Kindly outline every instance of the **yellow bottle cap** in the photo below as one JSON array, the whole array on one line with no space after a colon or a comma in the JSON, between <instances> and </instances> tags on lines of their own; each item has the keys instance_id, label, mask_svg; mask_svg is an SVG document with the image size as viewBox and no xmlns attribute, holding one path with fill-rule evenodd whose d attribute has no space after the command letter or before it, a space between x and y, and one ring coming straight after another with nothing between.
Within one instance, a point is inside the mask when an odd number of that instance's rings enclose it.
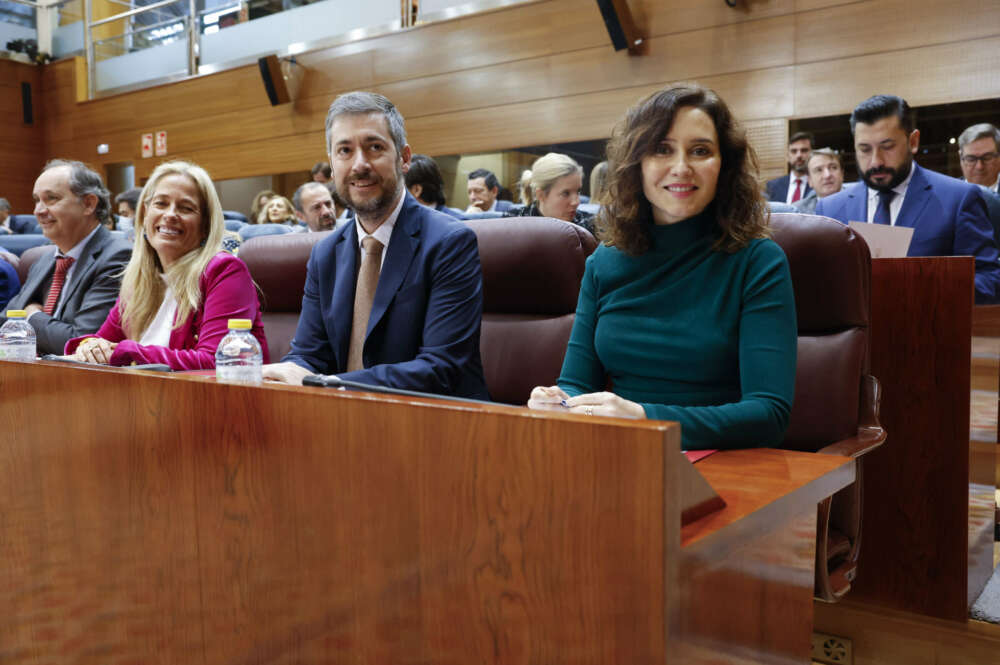
<instances>
[{"instance_id":1,"label":"yellow bottle cap","mask_svg":"<svg viewBox=\"0 0 1000 665\"><path fill-rule=\"evenodd\" d=\"M7 318L26 318L26 310L15 310L11 309L6 312Z\"/></svg>"},{"instance_id":2,"label":"yellow bottle cap","mask_svg":"<svg viewBox=\"0 0 1000 665\"><path fill-rule=\"evenodd\" d=\"M252 328L252 323L250 319L228 319L228 329L233 330L248 330Z\"/></svg>"}]
</instances>

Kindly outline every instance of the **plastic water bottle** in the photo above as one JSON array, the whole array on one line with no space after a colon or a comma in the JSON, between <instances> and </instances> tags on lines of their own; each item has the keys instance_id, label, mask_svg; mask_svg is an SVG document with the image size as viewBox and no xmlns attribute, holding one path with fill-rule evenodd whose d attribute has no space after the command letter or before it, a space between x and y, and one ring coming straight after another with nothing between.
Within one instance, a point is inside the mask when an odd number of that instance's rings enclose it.
<instances>
[{"instance_id":1,"label":"plastic water bottle","mask_svg":"<svg viewBox=\"0 0 1000 665\"><path fill-rule=\"evenodd\" d=\"M216 377L218 382L258 384L262 382L262 370L263 358L261 346L251 332L252 321L248 319L229 319L228 324L229 332L221 341L216 352Z\"/></svg>"},{"instance_id":2,"label":"plastic water bottle","mask_svg":"<svg viewBox=\"0 0 1000 665\"><path fill-rule=\"evenodd\" d=\"M26 310L7 310L6 314L8 319L0 328L0 359L22 361L33 361L36 356L36 336L33 328L26 320Z\"/></svg>"}]
</instances>

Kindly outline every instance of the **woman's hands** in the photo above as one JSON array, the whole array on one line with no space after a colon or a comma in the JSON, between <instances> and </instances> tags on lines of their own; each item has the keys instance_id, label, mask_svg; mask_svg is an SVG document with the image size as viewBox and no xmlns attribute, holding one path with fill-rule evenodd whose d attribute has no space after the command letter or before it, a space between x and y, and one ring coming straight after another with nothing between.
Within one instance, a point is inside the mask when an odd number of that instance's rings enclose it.
<instances>
[{"instance_id":1,"label":"woman's hands","mask_svg":"<svg viewBox=\"0 0 1000 665\"><path fill-rule=\"evenodd\" d=\"M585 394L571 397L557 386L546 387L540 386L533 389L527 405L529 408L543 410L561 410L576 414L637 419L645 419L645 411L640 404L625 399L611 392L601 392Z\"/></svg>"},{"instance_id":2,"label":"woman's hands","mask_svg":"<svg viewBox=\"0 0 1000 665\"><path fill-rule=\"evenodd\" d=\"M76 350L73 356L73 360L98 364L110 364L110 360L113 352L117 344L98 337L90 337L81 341Z\"/></svg>"}]
</instances>

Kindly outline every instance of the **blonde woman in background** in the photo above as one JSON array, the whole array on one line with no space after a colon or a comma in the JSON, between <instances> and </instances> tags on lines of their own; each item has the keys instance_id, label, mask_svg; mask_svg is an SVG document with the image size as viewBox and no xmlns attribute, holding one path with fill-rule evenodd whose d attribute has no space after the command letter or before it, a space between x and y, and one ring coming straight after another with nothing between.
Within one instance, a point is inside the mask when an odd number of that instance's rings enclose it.
<instances>
[{"instance_id":1,"label":"blonde woman in background","mask_svg":"<svg viewBox=\"0 0 1000 665\"><path fill-rule=\"evenodd\" d=\"M263 330L256 287L245 264L240 259L219 249L225 228L221 205L209 175L196 165L176 160L157 166L140 195L136 216L137 229L132 254L123 276L121 294L98 333L69 340L64 351L80 361L113 365L163 363L177 370L212 369L215 365L215 351L232 318L250 319L253 323L252 332L262 345L264 362L268 362L268 349Z\"/></svg>"},{"instance_id":2,"label":"blonde woman in background","mask_svg":"<svg viewBox=\"0 0 1000 665\"><path fill-rule=\"evenodd\" d=\"M607 194L607 173L608 161L602 161L595 166L591 172L589 184L590 198L591 203L603 205Z\"/></svg>"},{"instance_id":3,"label":"blonde woman in background","mask_svg":"<svg viewBox=\"0 0 1000 665\"><path fill-rule=\"evenodd\" d=\"M298 221L293 205L286 197L276 195L269 200L267 204L259 213L258 218L256 223L261 224L267 223L297 225Z\"/></svg>"},{"instance_id":4,"label":"blonde woman in background","mask_svg":"<svg viewBox=\"0 0 1000 665\"><path fill-rule=\"evenodd\" d=\"M278 195L273 191L268 189L261 191L254 197L249 216L249 223L253 224L257 224L262 210L266 208L268 201Z\"/></svg>"},{"instance_id":5,"label":"blonde woman in background","mask_svg":"<svg viewBox=\"0 0 1000 665\"><path fill-rule=\"evenodd\" d=\"M517 215L550 217L581 225L593 234L593 217L578 210L582 185L583 169L576 161L566 155L558 153L548 153L534 162L531 169L530 190L534 201L522 209Z\"/></svg>"}]
</instances>

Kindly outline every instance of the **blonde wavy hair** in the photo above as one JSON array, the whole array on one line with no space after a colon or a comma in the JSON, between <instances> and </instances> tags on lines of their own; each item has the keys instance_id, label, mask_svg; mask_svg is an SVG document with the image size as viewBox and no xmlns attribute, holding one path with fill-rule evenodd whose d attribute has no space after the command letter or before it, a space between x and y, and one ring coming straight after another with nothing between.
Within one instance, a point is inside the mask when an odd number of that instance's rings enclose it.
<instances>
[{"instance_id":1,"label":"blonde wavy hair","mask_svg":"<svg viewBox=\"0 0 1000 665\"><path fill-rule=\"evenodd\" d=\"M583 169L577 162L567 155L551 152L539 158L532 164L530 180L531 189L534 200L539 198L538 193L542 191L547 193L552 186L559 178L576 173L583 174Z\"/></svg>"},{"instance_id":2,"label":"blonde wavy hair","mask_svg":"<svg viewBox=\"0 0 1000 665\"><path fill-rule=\"evenodd\" d=\"M124 271L121 292L120 312L124 331L129 339L139 339L152 322L163 300L168 283L177 301L177 311L173 329L179 328L201 303L200 279L208 263L220 250L225 227L221 204L211 179L207 172L197 165L182 161L174 161L161 164L154 170L140 195L136 212L136 235L131 258ZM171 175L183 175L191 179L198 189L204 239L200 245L175 261L165 272L158 256L146 238L143 224L147 209L160 180Z\"/></svg>"}]
</instances>

